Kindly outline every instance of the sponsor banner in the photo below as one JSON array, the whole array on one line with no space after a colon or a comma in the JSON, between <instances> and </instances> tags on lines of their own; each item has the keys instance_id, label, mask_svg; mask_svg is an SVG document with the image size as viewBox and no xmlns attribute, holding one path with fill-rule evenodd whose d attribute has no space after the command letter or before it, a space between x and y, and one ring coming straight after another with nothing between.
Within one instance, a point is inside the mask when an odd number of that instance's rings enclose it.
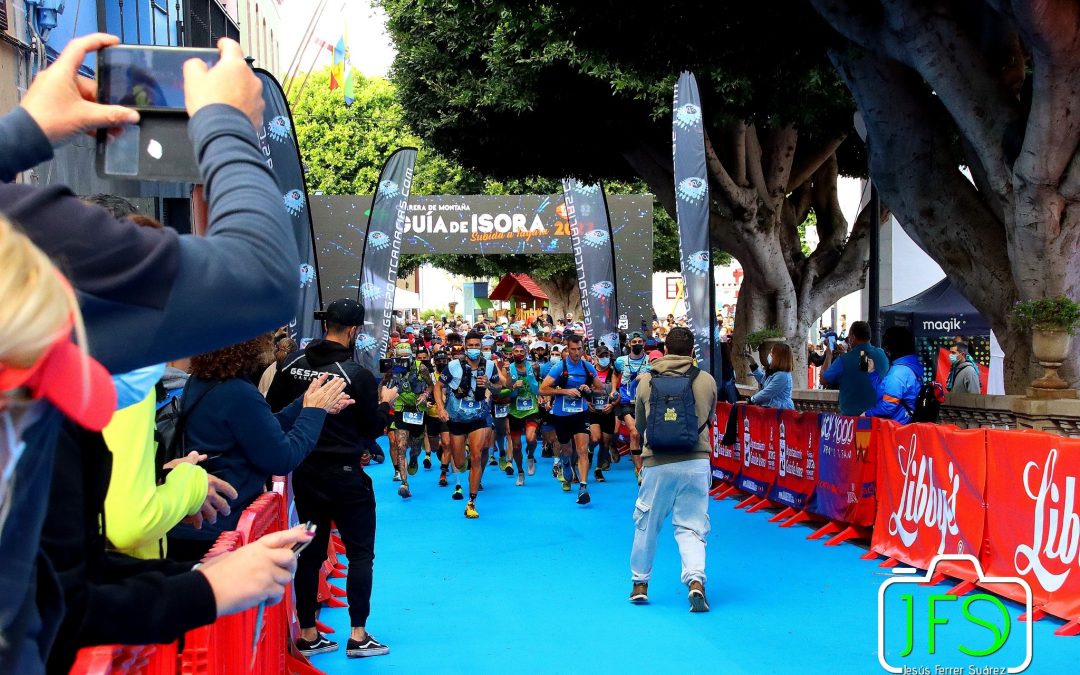
<instances>
[{"instance_id":1,"label":"sponsor banner","mask_svg":"<svg viewBox=\"0 0 1080 675\"><path fill-rule=\"evenodd\" d=\"M806 507L813 492L817 477L817 452L819 441L819 416L815 413L800 413L793 410L779 410L777 417L777 431L778 459L776 480L767 497L770 501L799 510Z\"/></svg>"},{"instance_id":2,"label":"sponsor banner","mask_svg":"<svg viewBox=\"0 0 1080 675\"><path fill-rule=\"evenodd\" d=\"M978 556L983 546L985 526L986 432L980 429L962 430L930 424L898 425L892 422L874 419L873 439L878 460L877 485L879 506L871 546L874 551L926 570L935 556L942 554L966 554ZM974 580L974 572L969 565L941 562L938 570L960 579Z\"/></svg>"},{"instance_id":3,"label":"sponsor banner","mask_svg":"<svg viewBox=\"0 0 1080 675\"><path fill-rule=\"evenodd\" d=\"M552 195L410 195L401 250L403 254L568 255L573 253L570 230L562 194ZM617 266L614 281L621 323L626 316L624 330L652 319L653 224L653 198L649 195L608 195L605 199ZM368 195L317 195L311 197L323 292L326 297L353 297L360 283L358 275L371 199ZM425 288L419 288L421 298L425 297Z\"/></svg>"},{"instance_id":4,"label":"sponsor banner","mask_svg":"<svg viewBox=\"0 0 1080 675\"><path fill-rule=\"evenodd\" d=\"M709 225L710 219L710 204L701 101L695 77L692 73L684 71L680 75L674 90L673 123L673 141L674 173L681 268L688 312L687 321L695 336L695 356L701 369L713 375L717 382L721 381L720 354L716 339L715 294Z\"/></svg>"},{"instance_id":5,"label":"sponsor banner","mask_svg":"<svg viewBox=\"0 0 1080 675\"><path fill-rule=\"evenodd\" d=\"M712 478L729 483L734 483L741 468L741 442L730 446L721 444L720 441L725 431L729 415L733 413L733 407L730 403L718 402L716 409L716 416L713 431L713 448L711 456L711 462Z\"/></svg>"},{"instance_id":6,"label":"sponsor banner","mask_svg":"<svg viewBox=\"0 0 1080 675\"><path fill-rule=\"evenodd\" d=\"M817 482L807 510L830 520L869 528L874 522L876 505L876 455L871 450L872 420L827 413L819 415L819 439L817 457Z\"/></svg>"},{"instance_id":7,"label":"sponsor banner","mask_svg":"<svg viewBox=\"0 0 1080 675\"><path fill-rule=\"evenodd\" d=\"M593 351L603 342L610 349L619 349L620 343L617 322L618 299L615 281L614 244L608 218L605 194L601 183L587 185L569 178L563 180L565 212L569 226L586 336Z\"/></svg>"},{"instance_id":8,"label":"sponsor banner","mask_svg":"<svg viewBox=\"0 0 1080 675\"><path fill-rule=\"evenodd\" d=\"M1032 588L1034 604L1059 617L1069 619L1080 617L1080 518L1077 511L1077 481L1080 476L1080 440L1046 433L988 430L986 434L986 455L993 460L994 470L986 473L986 535L988 543L980 560L988 576L1018 576L1027 581Z\"/></svg>"},{"instance_id":9,"label":"sponsor banner","mask_svg":"<svg viewBox=\"0 0 1080 675\"><path fill-rule=\"evenodd\" d=\"M365 308L365 325L357 338L355 355L358 363L372 372L377 372L378 360L386 355L391 327L398 268L400 260L404 225L413 178L413 172L417 150L413 148L401 148L393 153L382 169L370 213L361 263L360 283L356 298Z\"/></svg>"},{"instance_id":10,"label":"sponsor banner","mask_svg":"<svg viewBox=\"0 0 1080 675\"><path fill-rule=\"evenodd\" d=\"M269 72L256 67L255 72L262 83L264 105L263 124L258 133L260 145L266 162L274 174L282 194L282 208L289 214L297 243L300 263L298 271L288 270L297 278L301 291L296 313L289 326L289 335L303 346L312 339L322 337L321 324L314 319L314 313L322 308L318 268L314 245L313 226L302 163L289 107L280 85Z\"/></svg>"},{"instance_id":11,"label":"sponsor banner","mask_svg":"<svg viewBox=\"0 0 1080 675\"><path fill-rule=\"evenodd\" d=\"M742 461L735 484L739 489L759 497L765 497L773 485L778 473L778 437L777 410L753 405L738 406L741 411L737 444Z\"/></svg>"}]
</instances>

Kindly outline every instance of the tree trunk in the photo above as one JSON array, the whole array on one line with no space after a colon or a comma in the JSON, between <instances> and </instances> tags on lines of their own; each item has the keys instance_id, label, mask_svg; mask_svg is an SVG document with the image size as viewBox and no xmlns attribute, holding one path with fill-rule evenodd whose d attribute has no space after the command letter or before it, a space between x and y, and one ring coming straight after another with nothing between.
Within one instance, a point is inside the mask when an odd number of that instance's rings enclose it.
<instances>
[{"instance_id":1,"label":"tree trunk","mask_svg":"<svg viewBox=\"0 0 1080 675\"><path fill-rule=\"evenodd\" d=\"M579 290L577 284L576 272L563 275L556 275L546 279L535 279L541 289L548 295L550 313L554 319L563 318L569 313L579 320L583 319Z\"/></svg>"}]
</instances>

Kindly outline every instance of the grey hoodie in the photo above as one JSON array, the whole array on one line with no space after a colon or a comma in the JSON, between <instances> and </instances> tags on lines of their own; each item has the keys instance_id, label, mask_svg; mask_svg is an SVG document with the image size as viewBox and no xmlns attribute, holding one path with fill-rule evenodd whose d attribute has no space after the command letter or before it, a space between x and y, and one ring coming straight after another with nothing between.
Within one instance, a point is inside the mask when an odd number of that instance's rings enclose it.
<instances>
[{"instance_id":1,"label":"grey hoodie","mask_svg":"<svg viewBox=\"0 0 1080 675\"><path fill-rule=\"evenodd\" d=\"M162 376L161 381L166 390L183 389L187 382L190 376L187 372L171 366L166 366L165 370Z\"/></svg>"},{"instance_id":2,"label":"grey hoodie","mask_svg":"<svg viewBox=\"0 0 1080 675\"><path fill-rule=\"evenodd\" d=\"M651 372L640 375L637 389L635 417L639 432L644 435L645 425L648 415L652 373L686 373L694 363L691 356L666 355L651 363ZM699 426L715 417L717 398L717 387L714 378L703 370L694 381L693 389ZM645 467L697 459L709 459L711 451L709 440L709 430L707 426L699 436L697 447L694 451L683 454L666 454L654 456L647 444L643 446L642 454Z\"/></svg>"}]
</instances>

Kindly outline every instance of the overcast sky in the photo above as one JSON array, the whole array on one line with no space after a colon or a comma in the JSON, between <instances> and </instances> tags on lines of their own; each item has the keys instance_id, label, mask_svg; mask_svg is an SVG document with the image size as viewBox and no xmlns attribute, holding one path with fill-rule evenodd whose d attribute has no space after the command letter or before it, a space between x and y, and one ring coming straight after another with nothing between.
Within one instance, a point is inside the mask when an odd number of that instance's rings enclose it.
<instances>
[{"instance_id":1,"label":"overcast sky","mask_svg":"<svg viewBox=\"0 0 1080 675\"><path fill-rule=\"evenodd\" d=\"M381 8L372 8L370 0L329 0L314 36L332 44L336 43L347 26L353 67L366 76L386 77L395 54L391 41L385 30L386 14ZM282 68L286 68L292 59L316 8L319 0L286 0L281 9L282 31L281 54ZM301 72L311 69L313 61L316 69L329 64L331 60L330 52L316 50L314 38L302 60Z\"/></svg>"}]
</instances>

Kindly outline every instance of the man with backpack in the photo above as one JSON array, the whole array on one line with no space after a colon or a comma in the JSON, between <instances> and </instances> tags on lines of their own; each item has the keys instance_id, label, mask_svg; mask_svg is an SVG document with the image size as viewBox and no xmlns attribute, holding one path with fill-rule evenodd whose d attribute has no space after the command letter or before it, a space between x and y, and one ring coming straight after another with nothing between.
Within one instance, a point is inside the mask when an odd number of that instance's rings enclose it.
<instances>
[{"instance_id":1,"label":"man with backpack","mask_svg":"<svg viewBox=\"0 0 1080 675\"><path fill-rule=\"evenodd\" d=\"M675 327L670 330L666 342L666 355L652 363L651 372L638 376L636 415L643 438L633 440L642 450L644 469L634 512L635 529L631 560L632 584L631 603L642 604L648 603L648 587L660 528L670 513L682 563L681 581L687 585L691 612L706 612L709 608L705 593L705 544L709 529L708 507L711 478L709 460L711 450L708 429L716 410L717 388L713 376L695 367L693 357L694 335L687 327Z\"/></svg>"},{"instance_id":2,"label":"man with backpack","mask_svg":"<svg viewBox=\"0 0 1080 675\"><path fill-rule=\"evenodd\" d=\"M580 484L577 500L578 505L587 505L591 500L587 487L590 464L588 450L591 430L587 400L591 398L594 384L598 383L595 368L583 358L583 341L581 335L571 334L567 339L564 359L554 364L541 383L539 393L546 396L553 396L551 418L560 447L563 491L570 492L574 469L570 460L574 452L577 456L577 467Z\"/></svg>"}]
</instances>

